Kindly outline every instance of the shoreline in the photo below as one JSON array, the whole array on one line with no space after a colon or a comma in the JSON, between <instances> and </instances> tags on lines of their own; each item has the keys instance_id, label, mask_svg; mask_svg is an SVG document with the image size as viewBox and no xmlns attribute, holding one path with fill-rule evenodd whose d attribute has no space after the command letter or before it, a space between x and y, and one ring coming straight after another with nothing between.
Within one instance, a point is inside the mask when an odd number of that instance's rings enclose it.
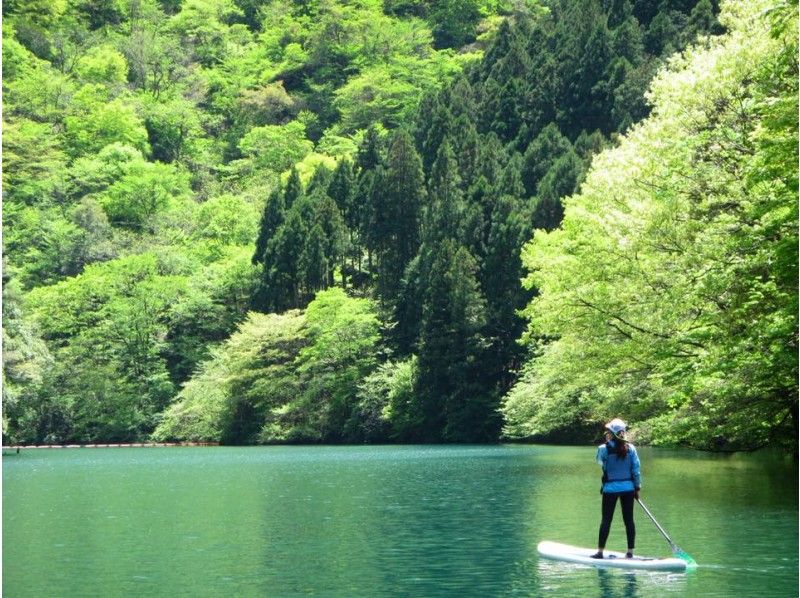
<instances>
[{"instance_id":1,"label":"shoreline","mask_svg":"<svg viewBox=\"0 0 800 598\"><path fill-rule=\"evenodd\" d=\"M169 447L192 447L215 446L220 446L219 442L174 442L172 443L97 443L75 444L59 444L37 445L18 445L2 446L2 451L14 451L18 452L22 449L60 449L93 448L146 448Z\"/></svg>"}]
</instances>

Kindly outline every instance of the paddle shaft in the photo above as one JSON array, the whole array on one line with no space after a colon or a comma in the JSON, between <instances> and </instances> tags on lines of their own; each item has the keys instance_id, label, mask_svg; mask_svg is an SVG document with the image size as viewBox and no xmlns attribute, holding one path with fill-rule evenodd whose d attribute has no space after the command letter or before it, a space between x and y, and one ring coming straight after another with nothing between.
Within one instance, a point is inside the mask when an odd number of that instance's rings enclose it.
<instances>
[{"instance_id":1,"label":"paddle shaft","mask_svg":"<svg viewBox=\"0 0 800 598\"><path fill-rule=\"evenodd\" d=\"M668 535L666 531L663 528L657 521L641 500L637 498L636 500L648 516L665 538L674 552L679 550L678 548Z\"/></svg>"}]
</instances>

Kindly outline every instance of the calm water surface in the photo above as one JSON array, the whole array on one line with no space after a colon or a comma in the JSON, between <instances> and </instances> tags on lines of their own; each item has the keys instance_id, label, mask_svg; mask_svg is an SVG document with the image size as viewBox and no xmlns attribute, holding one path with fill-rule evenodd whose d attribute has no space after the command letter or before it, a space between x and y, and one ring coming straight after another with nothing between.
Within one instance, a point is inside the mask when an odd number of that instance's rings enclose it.
<instances>
[{"instance_id":1,"label":"calm water surface","mask_svg":"<svg viewBox=\"0 0 800 598\"><path fill-rule=\"evenodd\" d=\"M31 450L3 457L3 597L142 596L642 596L798 596L798 505L796 464L774 455L716 455L640 448L644 478L643 499L675 541L701 564L692 574L625 572L549 562L537 557L536 544L545 539L593 547L600 519L599 472L592 447L500 446L490 447L255 447ZM670 552L665 541L637 507L638 553L665 556ZM624 549L624 530L618 512L607 547Z\"/></svg>"}]
</instances>

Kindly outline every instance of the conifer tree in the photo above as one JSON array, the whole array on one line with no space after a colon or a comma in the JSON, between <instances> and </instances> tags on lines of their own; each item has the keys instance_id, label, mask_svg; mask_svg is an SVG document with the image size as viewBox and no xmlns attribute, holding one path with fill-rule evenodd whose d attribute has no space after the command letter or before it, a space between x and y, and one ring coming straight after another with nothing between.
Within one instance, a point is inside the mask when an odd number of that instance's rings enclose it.
<instances>
[{"instance_id":1,"label":"conifer tree","mask_svg":"<svg viewBox=\"0 0 800 598\"><path fill-rule=\"evenodd\" d=\"M576 191L584 173L584 166L574 151L570 150L556 161L542 180L538 188L538 194L533 215L533 222L534 228L550 231L558 227L563 217L563 206L560 199Z\"/></svg>"},{"instance_id":2,"label":"conifer tree","mask_svg":"<svg viewBox=\"0 0 800 598\"><path fill-rule=\"evenodd\" d=\"M570 150L571 144L561 133L555 123L549 123L531 143L526 150L523 160L521 176L527 196L532 196L537 193L538 185L555 161Z\"/></svg>"},{"instance_id":3,"label":"conifer tree","mask_svg":"<svg viewBox=\"0 0 800 598\"><path fill-rule=\"evenodd\" d=\"M267 244L283 221L284 215L284 208L283 197L280 188L276 188L269 196L265 204L260 223L258 236L256 242L256 247L252 259L252 264L264 264L264 254Z\"/></svg>"},{"instance_id":4,"label":"conifer tree","mask_svg":"<svg viewBox=\"0 0 800 598\"><path fill-rule=\"evenodd\" d=\"M343 158L337 164L327 188L327 195L334 200L340 212L344 218L348 228L353 229L357 228L358 221L353 215L353 202L355 182L354 183L353 163L347 158Z\"/></svg>"},{"instance_id":5,"label":"conifer tree","mask_svg":"<svg viewBox=\"0 0 800 598\"><path fill-rule=\"evenodd\" d=\"M376 127L372 126L368 128L363 140L359 147L356 162L356 167L359 178L367 171L373 170L382 162L381 157L381 141Z\"/></svg>"},{"instance_id":6,"label":"conifer tree","mask_svg":"<svg viewBox=\"0 0 800 598\"><path fill-rule=\"evenodd\" d=\"M421 153L424 169L426 173L430 173L433 164L438 154L440 146L444 138L450 134L453 124L453 118L448 106L438 98L432 107L432 112L430 116L430 122L421 149Z\"/></svg>"},{"instance_id":7,"label":"conifer tree","mask_svg":"<svg viewBox=\"0 0 800 598\"><path fill-rule=\"evenodd\" d=\"M354 200L354 210L357 214L358 224L358 241L354 249L357 256L359 271L361 267L361 254L363 249L367 249L368 269L372 275L372 264L373 252L376 241L373 224L378 213L374 202L380 199L375 196L377 171L383 162L381 152L381 140L375 127L369 127L358 151L356 162L357 182Z\"/></svg>"},{"instance_id":8,"label":"conifer tree","mask_svg":"<svg viewBox=\"0 0 800 598\"><path fill-rule=\"evenodd\" d=\"M445 138L439 148L436 160L433 164L429 180L429 193L432 199L427 228L425 233L430 246L438 239L458 239L459 231L459 217L462 209L463 195L458 168L449 138Z\"/></svg>"},{"instance_id":9,"label":"conifer tree","mask_svg":"<svg viewBox=\"0 0 800 598\"><path fill-rule=\"evenodd\" d=\"M525 325L518 313L531 298L531 293L522 287L519 282L522 278L521 247L530 238L532 224L523 203L512 196L504 195L494 204L490 222L486 253L479 278L487 301L487 316L486 335L490 345L485 364L485 376L503 394L509 389L522 358L523 351L518 341Z\"/></svg>"},{"instance_id":10,"label":"conifer tree","mask_svg":"<svg viewBox=\"0 0 800 598\"><path fill-rule=\"evenodd\" d=\"M380 196L379 207L382 216L377 221L381 226L377 232L379 241L377 244L379 263L378 294L384 301L393 302L400 291L403 274L407 266L416 254L420 243L420 215L425 194L424 179L421 160L414 147L412 138L406 131L400 130L392 137L387 156L387 167L380 177L380 184L376 190L376 196Z\"/></svg>"},{"instance_id":11,"label":"conifer tree","mask_svg":"<svg viewBox=\"0 0 800 598\"><path fill-rule=\"evenodd\" d=\"M296 167L292 167L284 192L284 205L286 210L291 209L294 203L303 193L303 185Z\"/></svg>"},{"instance_id":12,"label":"conifer tree","mask_svg":"<svg viewBox=\"0 0 800 598\"><path fill-rule=\"evenodd\" d=\"M478 374L482 340L479 334L484 322L484 303L475 276L476 263L470 253L451 239L446 239L432 251L429 282L424 293L420 334L417 387L424 425L420 440L429 441L462 441L477 440L491 415L480 408L483 396Z\"/></svg>"},{"instance_id":13,"label":"conifer tree","mask_svg":"<svg viewBox=\"0 0 800 598\"><path fill-rule=\"evenodd\" d=\"M324 289L327 285L327 278L328 262L325 249L327 241L324 229L317 223L311 229L306 239L298 260L298 269L304 292L304 298L309 301L317 291Z\"/></svg>"},{"instance_id":14,"label":"conifer tree","mask_svg":"<svg viewBox=\"0 0 800 598\"><path fill-rule=\"evenodd\" d=\"M476 33L477 24L480 19L480 12L477 0L434 0L431 4L429 19L431 23L436 48L459 48L465 44L474 40Z\"/></svg>"},{"instance_id":15,"label":"conifer tree","mask_svg":"<svg viewBox=\"0 0 800 598\"><path fill-rule=\"evenodd\" d=\"M355 254L356 238L359 223L358 214L355 203L355 180L352 162L345 157L337 164L327 190L327 195L334 200L343 221L343 235L341 251L341 270L343 287L347 285L347 258L351 258L351 264L354 272L357 258Z\"/></svg>"},{"instance_id":16,"label":"conifer tree","mask_svg":"<svg viewBox=\"0 0 800 598\"><path fill-rule=\"evenodd\" d=\"M335 265L344 259L344 247L345 227L344 220L334 200L320 189L313 195L314 203L314 213L312 218L316 226L320 226L323 233L323 251L327 268L325 282L322 288L334 287L334 271Z\"/></svg>"}]
</instances>

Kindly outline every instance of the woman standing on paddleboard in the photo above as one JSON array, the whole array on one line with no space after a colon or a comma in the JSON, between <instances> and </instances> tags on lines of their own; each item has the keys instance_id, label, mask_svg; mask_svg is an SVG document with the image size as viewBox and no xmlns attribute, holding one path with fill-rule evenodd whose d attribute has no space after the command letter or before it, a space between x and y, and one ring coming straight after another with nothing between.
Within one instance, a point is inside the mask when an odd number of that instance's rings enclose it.
<instances>
[{"instance_id":1,"label":"woman standing on paddleboard","mask_svg":"<svg viewBox=\"0 0 800 598\"><path fill-rule=\"evenodd\" d=\"M603 558L603 553L610 529L617 500L621 503L622 514L627 536L627 558L632 558L635 545L635 526L633 516L634 500L639 498L639 491L641 486L640 463L635 447L626 441L625 434L627 426L625 422L617 418L606 424L605 443L598 447L596 459L603 469L602 488L602 518L599 531L598 550L591 558Z\"/></svg>"}]
</instances>

